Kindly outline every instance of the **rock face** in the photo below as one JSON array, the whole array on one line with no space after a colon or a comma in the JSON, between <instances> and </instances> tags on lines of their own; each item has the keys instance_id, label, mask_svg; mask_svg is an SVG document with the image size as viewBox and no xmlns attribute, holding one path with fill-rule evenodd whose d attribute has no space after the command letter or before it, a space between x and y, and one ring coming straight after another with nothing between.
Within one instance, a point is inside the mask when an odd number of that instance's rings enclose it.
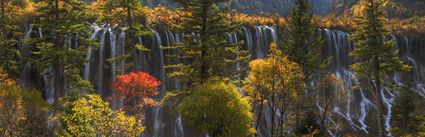
<instances>
[{"instance_id":1,"label":"rock face","mask_svg":"<svg viewBox=\"0 0 425 137\"><path fill-rule=\"evenodd\" d=\"M372 136L376 135L376 126L375 118L376 114L375 103L370 94L359 79L350 71L349 66L354 61L347 55L354 47L353 43L349 40L350 34L337 30L319 29L318 32L327 40L321 52L324 57L332 57L333 61L327 69L335 74L340 79L344 81L344 86L348 89L340 93L334 92L335 96L340 98L335 107L331 109L333 116L324 121L330 128L326 132L332 136L338 136L348 132L361 136ZM120 29L98 26L94 26L91 37L100 40L100 45L97 49L90 47L86 58L91 61L87 63L83 69L83 78L92 82L94 86L95 91L104 97L110 96L112 92L110 86L116 75L124 73L124 61L110 63L105 60L128 53L124 49L124 43L126 36L125 32ZM181 41L183 37L182 33L173 32L167 29L152 29L153 35L149 37L139 37L138 41L150 50L149 52L143 51L138 51L137 54L136 64L139 71L148 72L161 81L159 100L165 95L167 91L174 89L179 89L185 85L177 78L172 79L165 77L169 70L164 69L164 65L178 63L182 61L174 58L167 58L166 55L179 53L178 51L160 48L166 46L173 45ZM396 36L392 35L386 37L395 41L400 51L400 58L414 67L410 73L398 73L388 78L389 81L393 81L401 86L407 85L407 81L413 81L414 85L417 90L417 95L425 99L425 73L422 67L425 63L425 39L419 37L409 36ZM194 136L195 131L187 127L185 127L180 115L170 106L150 108L145 119L146 130L145 135L156 137L175 137ZM248 51L252 55L252 59L263 58L267 56L270 43L278 41L277 27L269 26L248 26L242 28L241 33L228 33L228 41L234 43L241 41L245 42L243 49ZM40 76L32 76L34 70L29 63L23 61L21 73L21 83L25 86L35 86L44 90L44 96L49 102L53 101L53 92L51 85L52 79ZM394 102L398 95L398 91L390 91L386 88L383 88L381 93L386 109L384 118L386 130L390 130L391 109ZM264 137L268 137L271 120L270 105L264 109L264 114L260 123L259 134ZM42 37L41 31L29 27L24 38L37 37ZM316 105L320 111L322 108L322 104L318 103ZM237 63L234 67L239 67L244 66L244 64ZM355 84L360 84L360 88L353 88ZM72 48L79 47L78 42ZM68 41L72 41L71 37Z\"/></svg>"}]
</instances>

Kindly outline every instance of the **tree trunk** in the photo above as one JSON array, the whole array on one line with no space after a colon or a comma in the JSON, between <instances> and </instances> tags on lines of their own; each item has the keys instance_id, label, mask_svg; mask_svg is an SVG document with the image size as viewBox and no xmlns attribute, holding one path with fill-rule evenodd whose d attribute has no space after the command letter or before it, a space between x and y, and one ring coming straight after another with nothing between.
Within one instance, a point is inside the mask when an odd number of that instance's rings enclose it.
<instances>
[{"instance_id":1,"label":"tree trunk","mask_svg":"<svg viewBox=\"0 0 425 137\"><path fill-rule=\"evenodd\" d=\"M208 1L204 1L203 3L202 10L202 21L201 40L200 45L201 43L201 55L200 60L201 66L200 75L201 83L205 82L205 81L208 77L208 68L207 63L205 58L206 58L207 51L206 46L204 43L206 41L205 36L205 32L207 28L207 19L208 5Z\"/></svg>"},{"instance_id":2,"label":"tree trunk","mask_svg":"<svg viewBox=\"0 0 425 137\"><path fill-rule=\"evenodd\" d=\"M274 135L275 129L274 131L275 125L275 118L276 110L275 103L276 101L274 99L274 94L272 97L272 102L270 103L274 105L271 105L272 112L272 116L271 121L272 119L271 123L272 121L271 126L271 136L273 137Z\"/></svg>"},{"instance_id":3,"label":"tree trunk","mask_svg":"<svg viewBox=\"0 0 425 137\"><path fill-rule=\"evenodd\" d=\"M256 129L257 132L258 130L258 128L262 113L263 107L264 99L261 99L260 106L259 114L257 118L256 125L255 129Z\"/></svg>"},{"instance_id":4,"label":"tree trunk","mask_svg":"<svg viewBox=\"0 0 425 137\"><path fill-rule=\"evenodd\" d=\"M280 108L281 111L280 114L278 126L277 132L277 136L282 137L284 136L282 131L280 130L283 130L283 120L284 120L283 118L286 111L287 106L286 104L282 104L282 106ZM284 96L283 98L285 98ZM283 101L285 101L284 99Z\"/></svg>"},{"instance_id":5,"label":"tree trunk","mask_svg":"<svg viewBox=\"0 0 425 137\"><path fill-rule=\"evenodd\" d=\"M137 65L137 62L139 62L137 56L137 49L136 49L134 44L135 44L133 36L135 35L134 31L133 24L132 12L130 7L129 5L126 9L127 15L127 25L129 29L129 34L127 35L126 42L127 48L130 50L128 50L131 54L131 56L128 61L128 62L133 63L130 68L127 69L130 71L137 71L142 69Z\"/></svg>"},{"instance_id":6,"label":"tree trunk","mask_svg":"<svg viewBox=\"0 0 425 137\"><path fill-rule=\"evenodd\" d=\"M380 93L381 87L380 79L377 79L375 91L375 99L377 102L377 114L378 130L378 136L380 137L384 137L386 136L385 132L386 132L384 128L383 114L384 104L383 106L383 101L382 97Z\"/></svg>"},{"instance_id":7,"label":"tree trunk","mask_svg":"<svg viewBox=\"0 0 425 137\"><path fill-rule=\"evenodd\" d=\"M328 106L326 104L326 108L325 106L324 110L321 121L320 128L322 130L324 130L325 126L325 121L326 119Z\"/></svg>"},{"instance_id":8,"label":"tree trunk","mask_svg":"<svg viewBox=\"0 0 425 137\"><path fill-rule=\"evenodd\" d=\"M374 85L373 90L374 88L373 94L376 101L377 107L377 117L378 135L380 137L384 137L386 136L386 132L384 128L384 124L383 117L384 116L383 111L384 108L383 101L382 97L380 93L382 88L381 81L381 77L379 73L381 71L380 66L380 61L379 57L374 56L376 57L372 58L374 59L375 69L376 73L374 77L373 75L375 82L376 80L376 85ZM373 85L373 81L371 81L372 87Z\"/></svg>"},{"instance_id":9,"label":"tree trunk","mask_svg":"<svg viewBox=\"0 0 425 137\"><path fill-rule=\"evenodd\" d=\"M327 116L328 110L330 106L330 102L331 103L333 102L329 99L331 98L328 93L330 92L326 91L325 92L325 97L324 95L325 100L324 103L325 105L323 109L324 110L322 116L320 126L320 130L325 130L325 123Z\"/></svg>"},{"instance_id":10,"label":"tree trunk","mask_svg":"<svg viewBox=\"0 0 425 137\"><path fill-rule=\"evenodd\" d=\"M0 30L2 33L6 33L5 26L6 25L4 20L6 19L4 18L5 12L5 0L1 0L1 10L0 25ZM4 35L2 39L0 39L1 40L7 39L5 38L7 37L6 34L2 34Z\"/></svg>"},{"instance_id":11,"label":"tree trunk","mask_svg":"<svg viewBox=\"0 0 425 137\"><path fill-rule=\"evenodd\" d=\"M59 98L62 96L63 92L63 84L62 80L63 80L62 74L62 70L61 59L55 59L53 63L53 76L54 84L53 82L54 90L54 111L53 109L54 114L54 116L57 112L59 105ZM60 34L56 32L54 32L55 34L55 46L57 50L62 50L62 46L60 43ZM59 20L59 0L55 0L55 21L58 22Z\"/></svg>"}]
</instances>

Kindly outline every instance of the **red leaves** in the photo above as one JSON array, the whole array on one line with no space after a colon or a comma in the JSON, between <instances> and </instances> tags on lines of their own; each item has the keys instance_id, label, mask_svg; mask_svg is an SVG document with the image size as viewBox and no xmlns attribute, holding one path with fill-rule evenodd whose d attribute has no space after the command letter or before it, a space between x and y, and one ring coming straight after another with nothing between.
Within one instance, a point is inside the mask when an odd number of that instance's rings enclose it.
<instances>
[{"instance_id":1,"label":"red leaves","mask_svg":"<svg viewBox=\"0 0 425 137\"><path fill-rule=\"evenodd\" d=\"M132 105L133 109L138 108L144 108L142 107L146 105L150 106L154 106L158 103L152 99L152 97L158 94L159 94L158 87L161 83L158 80L147 73L143 72L131 72L131 73L123 75L117 76L116 81L112 84L112 88L120 93L120 97L123 98L124 103L127 105ZM133 103L131 102L135 102L135 104Z\"/></svg>"}]
</instances>

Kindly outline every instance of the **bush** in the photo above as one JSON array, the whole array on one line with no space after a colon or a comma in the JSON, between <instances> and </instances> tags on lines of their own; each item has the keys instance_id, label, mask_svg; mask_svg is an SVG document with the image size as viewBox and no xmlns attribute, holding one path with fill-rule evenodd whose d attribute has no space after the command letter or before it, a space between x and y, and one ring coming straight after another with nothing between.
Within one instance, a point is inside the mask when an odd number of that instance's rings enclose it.
<instances>
[{"instance_id":1,"label":"bush","mask_svg":"<svg viewBox=\"0 0 425 137\"><path fill-rule=\"evenodd\" d=\"M241 95L237 90L236 86L228 81L216 80L210 80L205 83L194 88L189 96L183 99L180 109L183 119L189 125L197 129L202 134L208 134L214 137L227 137L231 136L236 137L242 137L251 135L256 131L252 128L253 116L249 102L244 98Z\"/></svg>"}]
</instances>

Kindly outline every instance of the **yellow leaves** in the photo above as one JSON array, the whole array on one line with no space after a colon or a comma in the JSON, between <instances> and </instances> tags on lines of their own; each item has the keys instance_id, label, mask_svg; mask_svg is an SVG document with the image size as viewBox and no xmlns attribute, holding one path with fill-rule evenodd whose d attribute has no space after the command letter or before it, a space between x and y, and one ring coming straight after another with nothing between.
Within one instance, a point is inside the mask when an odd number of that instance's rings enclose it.
<instances>
[{"instance_id":1,"label":"yellow leaves","mask_svg":"<svg viewBox=\"0 0 425 137\"><path fill-rule=\"evenodd\" d=\"M11 80L6 72L7 71L4 71L1 67L0 70L0 84L11 85L15 85L16 83L15 81Z\"/></svg>"},{"instance_id":2,"label":"yellow leaves","mask_svg":"<svg viewBox=\"0 0 425 137\"><path fill-rule=\"evenodd\" d=\"M29 14L35 14L36 12L36 7L37 5L33 2L29 0L24 0L25 6L21 9L20 13L24 14L22 15Z\"/></svg>"},{"instance_id":3,"label":"yellow leaves","mask_svg":"<svg viewBox=\"0 0 425 137\"><path fill-rule=\"evenodd\" d=\"M361 1L352 7L353 12L354 16L362 16L366 7L364 0L361 0Z\"/></svg>"},{"instance_id":4,"label":"yellow leaves","mask_svg":"<svg viewBox=\"0 0 425 137\"><path fill-rule=\"evenodd\" d=\"M233 14L227 14L226 17L241 23L251 25L275 25L284 26L282 25L286 23L286 20L282 17L270 17L254 15L250 15L241 13L237 13Z\"/></svg>"},{"instance_id":5,"label":"yellow leaves","mask_svg":"<svg viewBox=\"0 0 425 137\"><path fill-rule=\"evenodd\" d=\"M18 136L19 130L21 130L19 125L21 121L25 120L26 118L24 114L24 109L21 91L14 81L10 79L5 71L3 71L0 67L0 132L5 136L14 136L12 135Z\"/></svg>"},{"instance_id":6,"label":"yellow leaves","mask_svg":"<svg viewBox=\"0 0 425 137\"><path fill-rule=\"evenodd\" d=\"M163 6L159 6L154 8L144 7L140 14L146 16L148 21L148 25L154 25L152 24L162 25L166 26L170 28L179 30L182 26L175 25L183 18L191 17L190 13L179 9L173 10L167 8ZM338 17L334 14L330 14L324 17L320 17L319 24L320 28L333 28L349 30L357 28L353 18L362 14L366 7L363 1L353 6L351 9L346 10L343 15ZM283 26L286 22L285 17L281 16L269 16L251 15L240 13L229 13L224 16L230 19L241 23L247 25L274 25ZM425 26L425 17L419 17L421 18L412 22L408 19L402 20L395 18L390 19L386 25L391 27L393 34L400 34L406 32L425 33L425 28L420 26ZM12 14L18 14L13 17L18 17L20 18L15 20L28 20L28 17L36 15L36 11L35 10L38 5L30 0L25 0L24 7L13 7L16 12ZM96 14L96 17L100 17L107 18L102 9L105 5L105 1L94 1L87 4L91 14ZM116 9L113 11L121 14L116 14L114 18L110 23L114 23L122 21L124 16L127 13L122 9ZM391 6L392 2L386 1L384 6Z\"/></svg>"},{"instance_id":7,"label":"yellow leaves","mask_svg":"<svg viewBox=\"0 0 425 137\"><path fill-rule=\"evenodd\" d=\"M246 80L244 87L250 95L250 96L257 99L260 93L263 96L269 96L278 92L287 92L291 93L299 91L303 91L303 84L302 84L304 76L300 67L294 62L290 62L286 56L282 54L275 44L272 44L270 50L270 54L268 58L255 60L249 63L250 68L251 70L249 75Z\"/></svg>"},{"instance_id":8,"label":"yellow leaves","mask_svg":"<svg viewBox=\"0 0 425 137\"><path fill-rule=\"evenodd\" d=\"M236 86L232 84L229 80L217 78L213 78L204 83L193 88L190 96L186 96L182 101L179 112L180 110L183 120L187 121L187 124L199 130L203 134L210 131L216 131L216 136L250 136L254 134L255 130L252 126L253 115L251 111L251 107L247 99L242 97L240 93L237 90Z\"/></svg>"},{"instance_id":9,"label":"yellow leaves","mask_svg":"<svg viewBox=\"0 0 425 137\"><path fill-rule=\"evenodd\" d=\"M121 135L125 137L136 136L138 136L142 134L144 130L144 127L140 125L134 116L129 117L124 114L124 112L119 112L116 114L116 118L118 125L119 132L121 132Z\"/></svg>"},{"instance_id":10,"label":"yellow leaves","mask_svg":"<svg viewBox=\"0 0 425 137\"><path fill-rule=\"evenodd\" d=\"M188 12L178 9L174 11L162 6L159 6L154 8L144 7L145 11L145 13L150 21L155 24L159 24L171 27L179 27L174 25L182 19L180 18L189 18L192 16L190 12ZM233 20L244 24L253 25L281 25L285 24L286 20L282 17L271 17L263 16L251 15L240 13L229 13L224 15L226 16L226 17Z\"/></svg>"},{"instance_id":11,"label":"yellow leaves","mask_svg":"<svg viewBox=\"0 0 425 137\"><path fill-rule=\"evenodd\" d=\"M145 15L146 13L147 17L152 23L157 24L168 26L170 26L170 27L178 23L175 23L180 20L183 17L187 17L191 15L187 12L186 12L179 10L173 11L162 6L159 6L154 8L144 7Z\"/></svg>"},{"instance_id":12,"label":"yellow leaves","mask_svg":"<svg viewBox=\"0 0 425 137\"><path fill-rule=\"evenodd\" d=\"M102 11L102 10L104 7L106 3L106 1L102 1L98 0L93 2L92 2L88 4L88 8L90 12L91 10L91 13L95 13L99 16L103 16L104 15Z\"/></svg>"},{"instance_id":13,"label":"yellow leaves","mask_svg":"<svg viewBox=\"0 0 425 137\"><path fill-rule=\"evenodd\" d=\"M112 111L109 107L109 103L104 101L97 95L87 95L72 103L72 107L70 113L66 111L61 118L64 124L59 134L63 136L95 136L99 135L106 136L140 136L144 129L140 121L133 116L127 116L121 111L116 112Z\"/></svg>"}]
</instances>

